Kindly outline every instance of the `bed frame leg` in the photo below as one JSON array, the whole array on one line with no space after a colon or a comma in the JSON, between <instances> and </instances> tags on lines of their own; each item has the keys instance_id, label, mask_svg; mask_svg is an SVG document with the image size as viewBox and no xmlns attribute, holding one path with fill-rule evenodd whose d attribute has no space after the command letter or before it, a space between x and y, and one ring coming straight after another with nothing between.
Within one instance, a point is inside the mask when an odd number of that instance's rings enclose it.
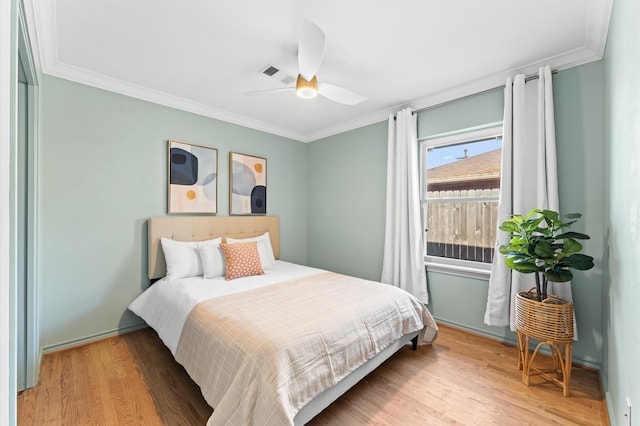
<instances>
[{"instance_id":1,"label":"bed frame leg","mask_svg":"<svg viewBox=\"0 0 640 426\"><path fill-rule=\"evenodd\" d=\"M411 340L412 344L412 350L417 350L418 342L418 335Z\"/></svg>"}]
</instances>

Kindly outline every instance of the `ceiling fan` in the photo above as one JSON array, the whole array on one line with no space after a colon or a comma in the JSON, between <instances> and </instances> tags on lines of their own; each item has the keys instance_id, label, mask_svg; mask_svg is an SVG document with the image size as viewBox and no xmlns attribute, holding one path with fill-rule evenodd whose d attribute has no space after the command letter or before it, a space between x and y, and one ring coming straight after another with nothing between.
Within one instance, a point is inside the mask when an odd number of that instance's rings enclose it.
<instances>
[{"instance_id":1,"label":"ceiling fan","mask_svg":"<svg viewBox=\"0 0 640 426\"><path fill-rule=\"evenodd\" d=\"M285 91L295 91L298 96L305 99L314 98L318 94L338 103L349 105L355 105L366 100L365 96L335 85L317 80L316 74L319 69L323 59L325 44L325 34L318 26L305 19L298 47L298 63L299 73L297 77L295 86L280 88L246 92L245 95L257 95Z\"/></svg>"}]
</instances>

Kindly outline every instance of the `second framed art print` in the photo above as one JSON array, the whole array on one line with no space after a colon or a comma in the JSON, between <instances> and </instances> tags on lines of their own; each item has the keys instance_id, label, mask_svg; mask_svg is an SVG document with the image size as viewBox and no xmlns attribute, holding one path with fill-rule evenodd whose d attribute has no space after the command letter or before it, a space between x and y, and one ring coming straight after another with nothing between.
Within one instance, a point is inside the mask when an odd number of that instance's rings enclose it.
<instances>
[{"instance_id":1,"label":"second framed art print","mask_svg":"<svg viewBox=\"0 0 640 426\"><path fill-rule=\"evenodd\" d=\"M168 213L206 213L213 214L217 213L217 187L218 181L217 177L218 153L217 149L169 140L168 145L168 167Z\"/></svg>"},{"instance_id":2,"label":"second framed art print","mask_svg":"<svg viewBox=\"0 0 640 426\"><path fill-rule=\"evenodd\" d=\"M266 214L267 202L267 166L265 158L230 152L230 183L229 192L230 196L229 207L229 213L241 215L262 214Z\"/></svg>"}]
</instances>

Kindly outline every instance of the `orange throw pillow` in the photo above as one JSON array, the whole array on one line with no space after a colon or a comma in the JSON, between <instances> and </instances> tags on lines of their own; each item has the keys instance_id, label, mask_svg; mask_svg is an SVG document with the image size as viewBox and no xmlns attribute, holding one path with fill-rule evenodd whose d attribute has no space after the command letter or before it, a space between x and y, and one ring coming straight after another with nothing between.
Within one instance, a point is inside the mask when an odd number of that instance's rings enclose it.
<instances>
[{"instance_id":1,"label":"orange throw pillow","mask_svg":"<svg viewBox=\"0 0 640 426\"><path fill-rule=\"evenodd\" d=\"M247 276L260 275L264 274L261 264L256 241L243 243L221 243L220 247L225 257L226 271L225 281Z\"/></svg>"}]
</instances>

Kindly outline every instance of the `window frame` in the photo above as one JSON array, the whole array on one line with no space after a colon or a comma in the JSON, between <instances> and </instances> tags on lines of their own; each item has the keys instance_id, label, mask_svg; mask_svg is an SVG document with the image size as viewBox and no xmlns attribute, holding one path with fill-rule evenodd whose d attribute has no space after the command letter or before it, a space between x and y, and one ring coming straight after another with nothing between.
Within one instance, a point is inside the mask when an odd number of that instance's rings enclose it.
<instances>
[{"instance_id":1,"label":"window frame","mask_svg":"<svg viewBox=\"0 0 640 426\"><path fill-rule=\"evenodd\" d=\"M466 143L498 137L503 138L503 124L499 122L477 127L439 134L419 139L420 159L420 200L424 245L423 249L424 261L429 271L438 272L474 278L486 279L490 276L492 264L481 262L426 255L427 231L425 213L428 203L426 183L426 171L427 151L433 148ZM482 201L499 201L499 196L495 197L482 197Z\"/></svg>"}]
</instances>

